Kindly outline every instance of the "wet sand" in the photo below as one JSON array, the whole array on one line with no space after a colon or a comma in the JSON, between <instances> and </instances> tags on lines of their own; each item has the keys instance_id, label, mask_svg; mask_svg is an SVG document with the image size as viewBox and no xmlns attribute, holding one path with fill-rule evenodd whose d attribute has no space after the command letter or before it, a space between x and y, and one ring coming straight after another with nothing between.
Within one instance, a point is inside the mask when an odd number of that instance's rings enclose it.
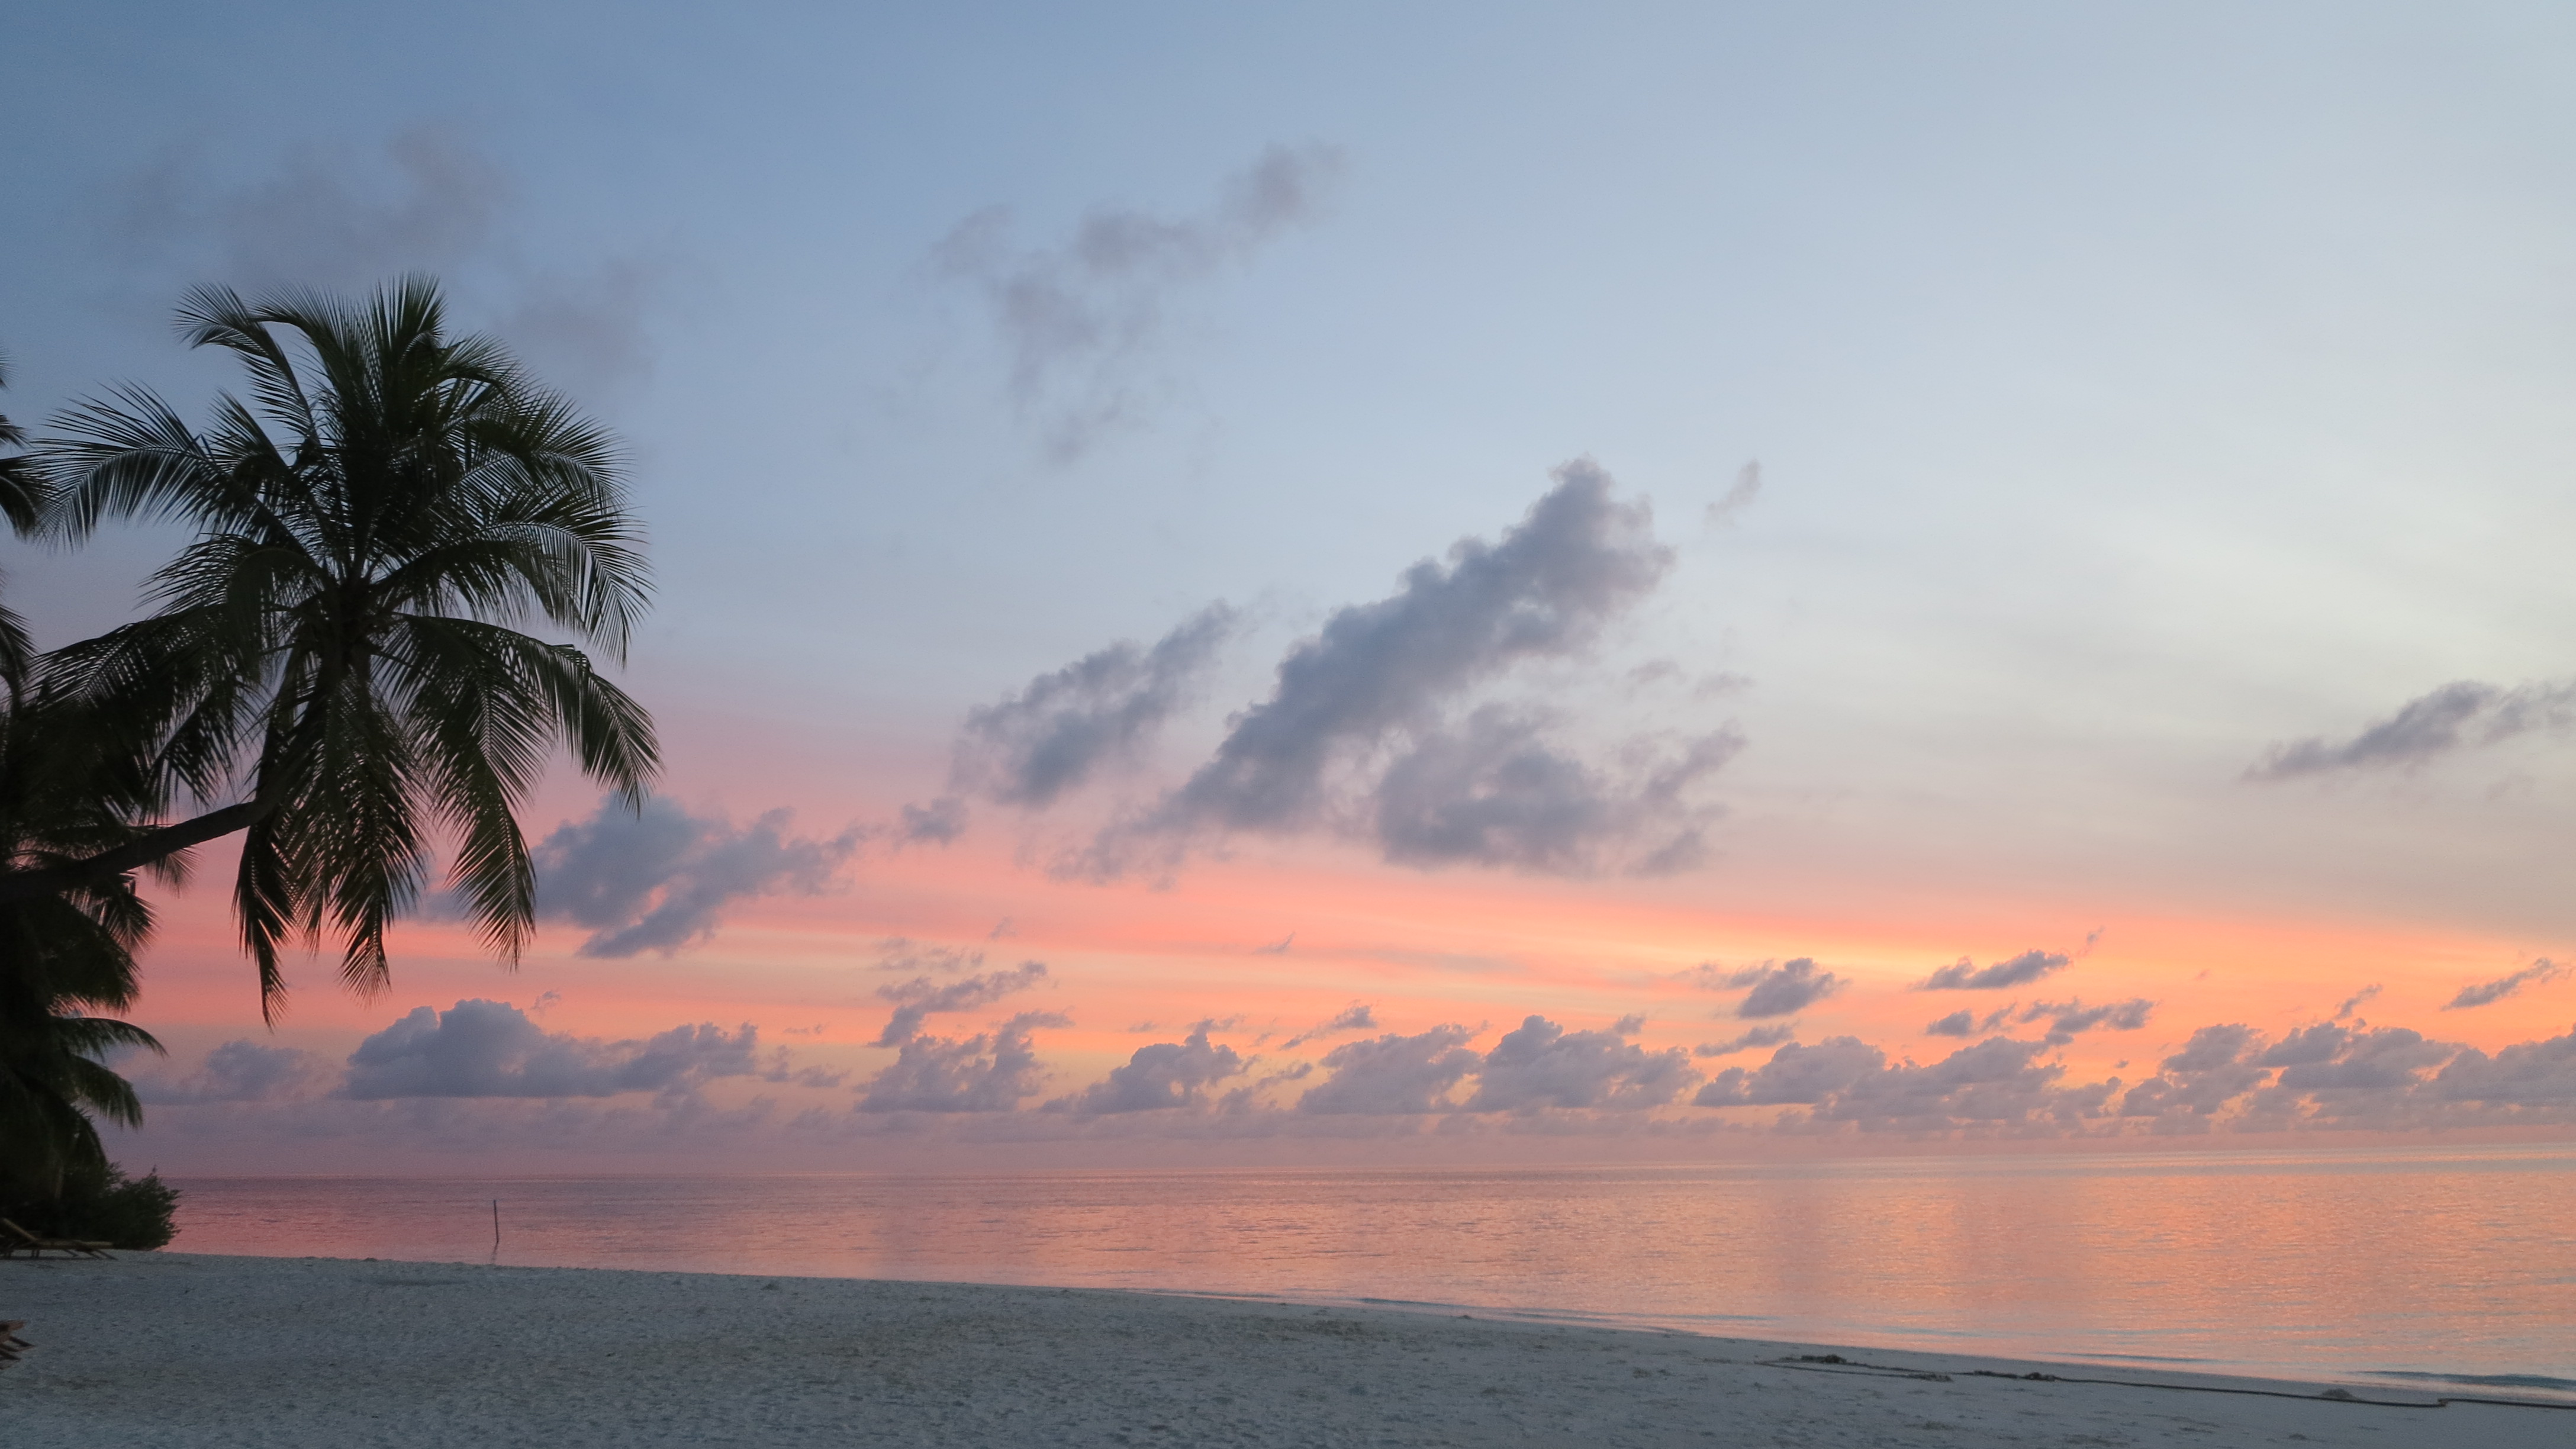
<instances>
[{"instance_id":1,"label":"wet sand","mask_svg":"<svg viewBox=\"0 0 2576 1449\"><path fill-rule=\"evenodd\" d=\"M0 1437L11 1449L386 1446L390 1449L700 1445L1378 1446L1383 1445L2191 1445L2559 1446L2576 1441L2576 1411L2484 1406L2404 1407L2324 1397L2330 1386L2208 1376L2130 1373L1990 1359L1421 1314L1090 1290L156 1253L93 1261L0 1262L0 1319L25 1318L33 1351L0 1371ZM2431 1395L2355 1385L2341 1391L2397 1404L2432 1406ZM2030 1371L2122 1379L2118 1385L2008 1379Z\"/></svg>"}]
</instances>

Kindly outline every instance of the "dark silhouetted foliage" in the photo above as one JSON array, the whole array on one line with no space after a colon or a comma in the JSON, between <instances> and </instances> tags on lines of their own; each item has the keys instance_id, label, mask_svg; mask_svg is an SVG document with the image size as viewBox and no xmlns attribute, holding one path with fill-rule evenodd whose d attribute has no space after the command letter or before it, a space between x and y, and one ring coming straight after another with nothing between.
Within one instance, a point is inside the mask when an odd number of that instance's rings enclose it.
<instances>
[{"instance_id":1,"label":"dark silhouetted foliage","mask_svg":"<svg viewBox=\"0 0 2576 1449\"><path fill-rule=\"evenodd\" d=\"M133 1179L111 1164L102 1171L82 1174L67 1183L61 1197L26 1200L0 1210L0 1214L42 1236L107 1242L117 1249L146 1250L164 1247L176 1236L175 1210L181 1194L152 1173Z\"/></svg>"}]
</instances>

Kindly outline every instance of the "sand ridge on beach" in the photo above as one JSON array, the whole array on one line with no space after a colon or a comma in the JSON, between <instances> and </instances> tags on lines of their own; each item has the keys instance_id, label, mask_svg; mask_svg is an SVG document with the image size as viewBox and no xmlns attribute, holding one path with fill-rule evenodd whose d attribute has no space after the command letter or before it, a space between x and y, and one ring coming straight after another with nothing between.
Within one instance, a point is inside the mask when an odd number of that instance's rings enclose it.
<instances>
[{"instance_id":1,"label":"sand ridge on beach","mask_svg":"<svg viewBox=\"0 0 2576 1449\"><path fill-rule=\"evenodd\" d=\"M103 1262L0 1262L0 1317L25 1318L35 1350L0 1373L0 1436L11 1449L357 1446L581 1449L662 1445L1763 1446L2191 1445L2556 1446L2576 1441L2576 1412L2469 1405L2401 1409L2315 1398L2322 1386L2162 1375L2165 1380L2275 1389L2296 1399L1973 1377L2047 1367L2009 1361L1374 1310L1092 1290L156 1253ZM1785 1358L1834 1352L1870 1365L1950 1374L1946 1380ZM2360 1388L2367 1397L2429 1402L2422 1394Z\"/></svg>"}]
</instances>

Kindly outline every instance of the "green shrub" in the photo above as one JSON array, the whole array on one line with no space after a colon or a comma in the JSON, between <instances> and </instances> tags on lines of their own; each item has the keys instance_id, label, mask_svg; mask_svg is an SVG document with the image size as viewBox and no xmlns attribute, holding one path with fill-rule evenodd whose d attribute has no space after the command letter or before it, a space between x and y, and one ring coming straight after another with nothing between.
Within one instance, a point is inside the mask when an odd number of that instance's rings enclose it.
<instances>
[{"instance_id":1,"label":"green shrub","mask_svg":"<svg viewBox=\"0 0 2576 1449\"><path fill-rule=\"evenodd\" d=\"M152 1173L133 1179L111 1164L102 1177L94 1175L72 1182L57 1199L16 1202L1 1214L40 1235L107 1243L118 1249L145 1250L166 1246L175 1236L174 1210L181 1194Z\"/></svg>"}]
</instances>

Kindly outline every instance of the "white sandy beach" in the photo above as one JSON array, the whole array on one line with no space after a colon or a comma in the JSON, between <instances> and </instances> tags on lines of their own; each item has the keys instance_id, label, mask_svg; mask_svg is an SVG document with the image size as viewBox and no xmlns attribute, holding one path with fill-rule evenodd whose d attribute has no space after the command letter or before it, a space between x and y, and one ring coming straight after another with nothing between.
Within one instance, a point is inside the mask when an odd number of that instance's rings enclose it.
<instances>
[{"instance_id":1,"label":"white sandy beach","mask_svg":"<svg viewBox=\"0 0 2576 1449\"><path fill-rule=\"evenodd\" d=\"M2479 1406L2387 1407L2318 1397L2322 1386L2078 1369L1995 1360L1364 1310L1079 1290L159 1253L92 1261L0 1262L0 1319L26 1319L33 1353L0 1371L0 1440L12 1449L410 1446L935 1445L2192 1445L2557 1446L2576 1438L2576 1411ZM2296 1398L1977 1377L2055 1367L2060 1373L2280 1391ZM1782 1359L1834 1351L1865 1364L1950 1375L1947 1380ZM2366 1397L2431 1403L2425 1395L2363 1388Z\"/></svg>"}]
</instances>

